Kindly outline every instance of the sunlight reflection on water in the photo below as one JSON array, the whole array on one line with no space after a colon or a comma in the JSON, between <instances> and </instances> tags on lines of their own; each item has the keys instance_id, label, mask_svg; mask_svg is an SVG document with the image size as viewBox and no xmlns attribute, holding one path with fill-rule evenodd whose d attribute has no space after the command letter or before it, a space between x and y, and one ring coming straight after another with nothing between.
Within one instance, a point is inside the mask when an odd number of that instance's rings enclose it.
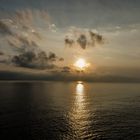
<instances>
[{"instance_id":1,"label":"sunlight reflection on water","mask_svg":"<svg viewBox=\"0 0 140 140\"><path fill-rule=\"evenodd\" d=\"M84 92L84 86L82 82L78 82L76 86L76 93L79 94L83 94Z\"/></svg>"},{"instance_id":2,"label":"sunlight reflection on water","mask_svg":"<svg viewBox=\"0 0 140 140\"><path fill-rule=\"evenodd\" d=\"M69 119L70 119L68 123L72 125L72 129L78 138L84 139L85 138L92 138L92 133L90 133L89 127L91 122L89 109L88 106L88 102L86 93L85 88L86 88L84 84L85 83L79 82L76 84L75 91L74 102L72 108L71 112L70 110Z\"/></svg>"}]
</instances>

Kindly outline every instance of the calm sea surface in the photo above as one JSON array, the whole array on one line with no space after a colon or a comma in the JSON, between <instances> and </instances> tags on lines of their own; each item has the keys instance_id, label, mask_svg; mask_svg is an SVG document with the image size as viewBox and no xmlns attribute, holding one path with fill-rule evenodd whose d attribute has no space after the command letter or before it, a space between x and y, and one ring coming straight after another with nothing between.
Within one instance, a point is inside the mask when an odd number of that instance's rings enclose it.
<instances>
[{"instance_id":1,"label":"calm sea surface","mask_svg":"<svg viewBox=\"0 0 140 140\"><path fill-rule=\"evenodd\" d=\"M60 82L0 82L0 140L7 140L9 137L9 140L17 140L29 140L27 139L36 140L82 140L86 139L93 140L116 140L140 140L140 84L118 84L102 83Z\"/></svg>"}]
</instances>

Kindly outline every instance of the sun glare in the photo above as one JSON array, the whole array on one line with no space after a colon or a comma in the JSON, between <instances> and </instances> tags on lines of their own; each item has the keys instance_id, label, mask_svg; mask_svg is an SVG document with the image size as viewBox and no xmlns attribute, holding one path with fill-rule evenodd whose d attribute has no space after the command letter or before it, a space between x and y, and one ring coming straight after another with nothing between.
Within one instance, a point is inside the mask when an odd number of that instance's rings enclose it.
<instances>
[{"instance_id":1,"label":"sun glare","mask_svg":"<svg viewBox=\"0 0 140 140\"><path fill-rule=\"evenodd\" d=\"M86 59L79 58L81 59L79 59L75 62L74 66L77 67L77 68L82 70L88 66L88 65L85 60Z\"/></svg>"}]
</instances>

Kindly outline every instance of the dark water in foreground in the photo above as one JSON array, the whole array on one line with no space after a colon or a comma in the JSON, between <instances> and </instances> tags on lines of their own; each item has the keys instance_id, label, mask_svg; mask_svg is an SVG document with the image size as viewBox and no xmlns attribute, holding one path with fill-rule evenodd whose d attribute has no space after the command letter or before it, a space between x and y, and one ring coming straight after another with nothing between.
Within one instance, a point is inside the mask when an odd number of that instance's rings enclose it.
<instances>
[{"instance_id":1,"label":"dark water in foreground","mask_svg":"<svg viewBox=\"0 0 140 140\"><path fill-rule=\"evenodd\" d=\"M14 139L23 140L21 139L29 140L27 139L36 140L51 140L55 139L62 140L78 140L89 139L101 140L103 139L112 140L116 139L121 140L140 140L140 84L114 84L92 83L78 83L74 82L69 83L61 82L24 82L26 83L10 82L8 83L0 82L0 140Z\"/></svg>"}]
</instances>

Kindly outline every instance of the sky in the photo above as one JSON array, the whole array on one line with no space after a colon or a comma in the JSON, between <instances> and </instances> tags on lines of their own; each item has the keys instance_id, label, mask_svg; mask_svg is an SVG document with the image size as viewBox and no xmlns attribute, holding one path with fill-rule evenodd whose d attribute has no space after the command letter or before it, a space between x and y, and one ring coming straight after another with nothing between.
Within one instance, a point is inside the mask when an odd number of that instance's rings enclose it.
<instances>
[{"instance_id":1,"label":"sky","mask_svg":"<svg viewBox=\"0 0 140 140\"><path fill-rule=\"evenodd\" d=\"M83 77L88 77L98 75L111 76L118 77L122 76L133 77L139 77L140 63L140 11L140 0L65 0L0 0L0 73L18 72L20 74L26 73L35 74L41 73L42 74L56 77L62 75L72 77L79 74L79 70L73 65L79 58L83 58L90 66L80 73ZM5 77L10 79L12 77L4 75Z\"/></svg>"}]
</instances>

